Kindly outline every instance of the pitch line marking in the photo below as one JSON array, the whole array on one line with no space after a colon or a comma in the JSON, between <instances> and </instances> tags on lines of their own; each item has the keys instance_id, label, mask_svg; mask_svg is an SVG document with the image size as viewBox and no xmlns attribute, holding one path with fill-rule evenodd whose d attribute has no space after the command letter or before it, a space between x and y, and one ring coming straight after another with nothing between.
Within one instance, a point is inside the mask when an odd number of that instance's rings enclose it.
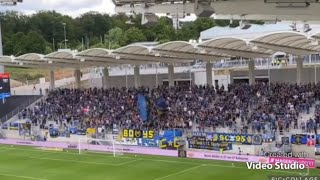
<instances>
[{"instance_id":1,"label":"pitch line marking","mask_svg":"<svg viewBox=\"0 0 320 180\"><path fill-rule=\"evenodd\" d=\"M106 163L93 162L89 161L85 161L71 160L62 159L50 158L33 157L32 157L28 157L32 159L47 160L55 161L70 162L80 163L87 164L102 165L115 166L119 166L129 164L137 161L139 160L134 160L121 163L110 164Z\"/></svg>"},{"instance_id":2,"label":"pitch line marking","mask_svg":"<svg viewBox=\"0 0 320 180\"><path fill-rule=\"evenodd\" d=\"M61 159L49 158L33 157L28 157L31 159L47 160L54 161L69 162L80 163L87 164L102 165L116 166L117 164L100 163L96 162L85 161L71 160Z\"/></svg>"},{"instance_id":3,"label":"pitch line marking","mask_svg":"<svg viewBox=\"0 0 320 180\"><path fill-rule=\"evenodd\" d=\"M23 179L39 180L46 180L48 179L38 178L26 176L21 176L10 174L8 174L0 173L0 176L13 177Z\"/></svg>"},{"instance_id":4,"label":"pitch line marking","mask_svg":"<svg viewBox=\"0 0 320 180\"><path fill-rule=\"evenodd\" d=\"M137 160L134 160L122 163L116 164L114 165L119 166L128 164L139 161L141 159Z\"/></svg>"},{"instance_id":5,"label":"pitch line marking","mask_svg":"<svg viewBox=\"0 0 320 180\"><path fill-rule=\"evenodd\" d=\"M10 149L0 149L0 153L4 153L5 152L10 151Z\"/></svg>"},{"instance_id":6,"label":"pitch line marking","mask_svg":"<svg viewBox=\"0 0 320 180\"><path fill-rule=\"evenodd\" d=\"M67 152L61 151L55 152L47 151L39 149L32 149L22 148L6 147L0 147L0 149L17 150L29 151L38 152L45 152L42 155L48 154L46 155L53 154L65 154L72 155L89 156L103 157L110 158L114 158L114 156L111 156L111 155L107 153L99 155L98 153L96 154L90 154L86 153L78 154L80 153ZM128 157L118 157L116 158L127 159L134 159L136 158Z\"/></svg>"},{"instance_id":7,"label":"pitch line marking","mask_svg":"<svg viewBox=\"0 0 320 180\"><path fill-rule=\"evenodd\" d=\"M205 166L205 164L204 164L197 166L183 170L175 173L169 174L169 175L154 179L155 180L160 180L165 179L169 177L173 176L186 172L199 168Z\"/></svg>"}]
</instances>

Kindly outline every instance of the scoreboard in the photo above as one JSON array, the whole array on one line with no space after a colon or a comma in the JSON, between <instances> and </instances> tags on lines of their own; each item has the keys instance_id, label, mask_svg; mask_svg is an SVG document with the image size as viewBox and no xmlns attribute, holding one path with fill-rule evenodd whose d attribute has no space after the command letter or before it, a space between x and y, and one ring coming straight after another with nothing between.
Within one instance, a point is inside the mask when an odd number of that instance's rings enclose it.
<instances>
[{"instance_id":1,"label":"scoreboard","mask_svg":"<svg viewBox=\"0 0 320 180\"><path fill-rule=\"evenodd\" d=\"M154 139L154 134L155 134L153 130L144 130L128 129L123 129L122 133L122 137L125 138L139 138L150 139Z\"/></svg>"},{"instance_id":2,"label":"scoreboard","mask_svg":"<svg viewBox=\"0 0 320 180\"><path fill-rule=\"evenodd\" d=\"M0 73L0 99L7 97L9 97L11 93L10 92L10 74L8 73Z\"/></svg>"}]
</instances>

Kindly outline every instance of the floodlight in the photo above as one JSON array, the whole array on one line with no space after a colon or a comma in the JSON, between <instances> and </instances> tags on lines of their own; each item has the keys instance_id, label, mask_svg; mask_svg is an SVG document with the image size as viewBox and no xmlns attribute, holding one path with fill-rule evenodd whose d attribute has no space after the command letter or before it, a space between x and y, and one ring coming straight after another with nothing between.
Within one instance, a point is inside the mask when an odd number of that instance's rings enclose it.
<instances>
[{"instance_id":1,"label":"floodlight","mask_svg":"<svg viewBox=\"0 0 320 180\"><path fill-rule=\"evenodd\" d=\"M307 33L308 32L312 30L312 29L309 24L304 24L303 32Z\"/></svg>"}]
</instances>

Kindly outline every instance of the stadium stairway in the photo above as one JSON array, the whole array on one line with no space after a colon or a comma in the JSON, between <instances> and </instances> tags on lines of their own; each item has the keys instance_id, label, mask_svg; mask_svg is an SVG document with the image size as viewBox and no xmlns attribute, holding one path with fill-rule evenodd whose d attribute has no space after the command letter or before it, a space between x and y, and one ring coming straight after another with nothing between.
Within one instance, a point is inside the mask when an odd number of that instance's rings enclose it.
<instances>
[{"instance_id":1,"label":"stadium stairway","mask_svg":"<svg viewBox=\"0 0 320 180\"><path fill-rule=\"evenodd\" d=\"M36 101L40 99L43 96L37 95L32 95L30 96L14 96L7 98L4 104L2 103L0 103L0 122L3 123L7 121L11 118L17 114L22 110L26 108Z\"/></svg>"},{"instance_id":2,"label":"stadium stairway","mask_svg":"<svg viewBox=\"0 0 320 180\"><path fill-rule=\"evenodd\" d=\"M309 113L309 114L304 113L300 113L298 121L298 125L299 129L293 129L293 128L289 131L293 134L306 133L302 131L301 127L300 127L302 122L304 121L308 121L311 117L312 118L314 119L315 109L315 104L319 104L319 101L317 101L311 108L310 106Z\"/></svg>"}]
</instances>

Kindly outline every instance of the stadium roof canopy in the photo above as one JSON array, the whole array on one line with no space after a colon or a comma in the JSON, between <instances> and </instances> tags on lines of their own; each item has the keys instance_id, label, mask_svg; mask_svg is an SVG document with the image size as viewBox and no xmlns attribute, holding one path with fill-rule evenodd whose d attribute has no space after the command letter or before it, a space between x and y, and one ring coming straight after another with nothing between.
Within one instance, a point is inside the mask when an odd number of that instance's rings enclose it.
<instances>
[{"instance_id":1,"label":"stadium roof canopy","mask_svg":"<svg viewBox=\"0 0 320 180\"><path fill-rule=\"evenodd\" d=\"M216 52L212 51L207 51L203 49L199 49L196 44L188 43L190 42L180 41L174 41L162 44L161 44L153 48L152 51L159 53L159 55L170 56L174 56L182 58L191 58L194 60L200 59L206 61L215 61L223 59L229 57L229 55Z\"/></svg>"},{"instance_id":2,"label":"stadium roof canopy","mask_svg":"<svg viewBox=\"0 0 320 180\"><path fill-rule=\"evenodd\" d=\"M99 64L102 64L102 66L110 66L126 64L130 64L137 65L146 64L146 62L138 60L136 61L132 61L131 59L123 58L121 59L113 54L112 55L112 50L105 49L101 48L92 48L94 49L89 49L76 54L76 56L78 59L79 57L81 62L85 62L84 61L92 63L96 63L96 66L99 66Z\"/></svg>"},{"instance_id":3,"label":"stadium roof canopy","mask_svg":"<svg viewBox=\"0 0 320 180\"><path fill-rule=\"evenodd\" d=\"M259 48L247 40L239 38L231 37L220 37L222 38L217 38L206 41L198 45L199 48L202 48L207 50L210 51L218 52L224 54L228 54L228 55L241 57L248 58L270 57L274 52L273 50L263 48Z\"/></svg>"},{"instance_id":4,"label":"stadium roof canopy","mask_svg":"<svg viewBox=\"0 0 320 180\"><path fill-rule=\"evenodd\" d=\"M187 57L185 58L178 56L173 56L166 54L160 54L153 51L153 47L149 47L141 45L127 45L129 46L122 47L113 51L112 53L121 58L129 58L135 60L142 60L149 63L159 63L157 62L164 63L168 63L168 64L185 62L189 62L195 60L191 57Z\"/></svg>"},{"instance_id":5,"label":"stadium roof canopy","mask_svg":"<svg viewBox=\"0 0 320 180\"><path fill-rule=\"evenodd\" d=\"M317 53L320 51L320 47L317 40L304 34L297 32L292 32L286 31L288 32L279 32L267 34L261 36L249 41L255 44L259 47L260 47L277 51L285 52L290 54L299 55L305 55Z\"/></svg>"},{"instance_id":6,"label":"stadium roof canopy","mask_svg":"<svg viewBox=\"0 0 320 180\"><path fill-rule=\"evenodd\" d=\"M276 52L283 52L299 56L319 53L320 49L319 41L320 37L320 31L311 35L307 35L302 33L290 31L280 31L261 35L252 39L228 36L224 37L219 37L198 43L194 43L182 41L174 41L161 44L155 44L152 46L145 46L142 44L134 44L126 46L113 50L98 48L89 49L81 52L74 52L70 50L62 50L46 55L34 54L36 53L25 54L18 57L8 56L0 57L0 65L9 66L17 66L37 68L62 68L66 67L70 68L91 67L104 67L121 65L125 64L136 65L163 63L171 64L192 62L193 60L216 61L232 57L255 58L270 57Z\"/></svg>"}]
</instances>

